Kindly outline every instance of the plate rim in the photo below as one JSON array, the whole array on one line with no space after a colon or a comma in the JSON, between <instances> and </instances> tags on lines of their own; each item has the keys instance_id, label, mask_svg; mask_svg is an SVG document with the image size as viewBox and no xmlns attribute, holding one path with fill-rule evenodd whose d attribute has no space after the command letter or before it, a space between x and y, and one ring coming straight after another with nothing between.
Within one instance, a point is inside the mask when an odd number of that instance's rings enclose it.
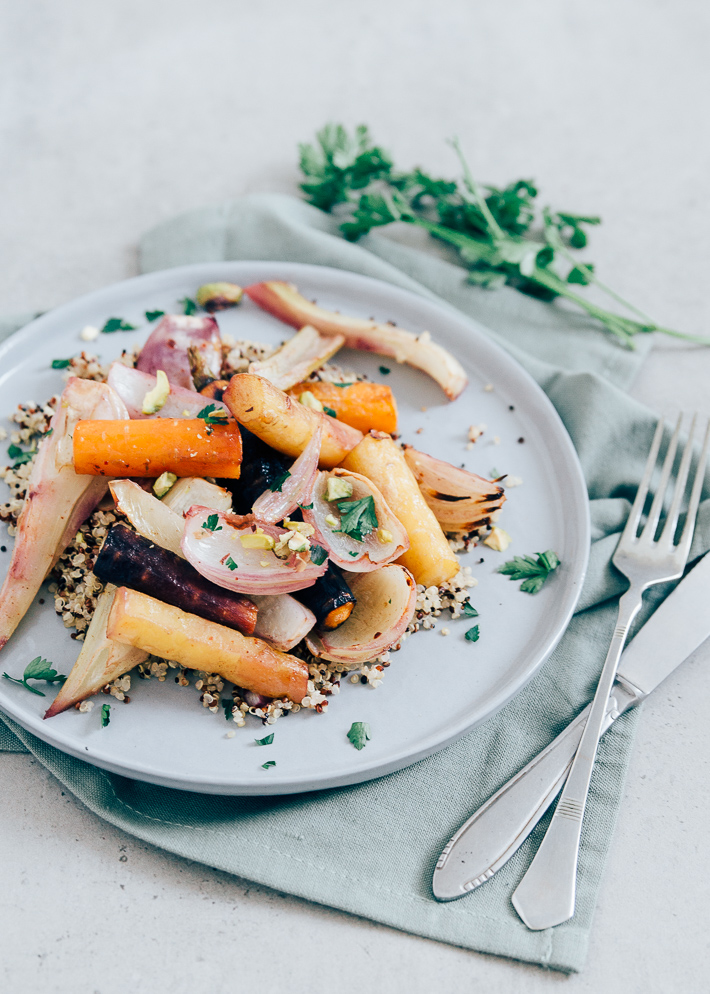
<instances>
[{"instance_id":1,"label":"plate rim","mask_svg":"<svg viewBox=\"0 0 710 994\"><path fill-rule=\"evenodd\" d=\"M563 505L575 519L568 518L576 538L577 556L565 593L566 605L554 632L548 636L532 662L494 697L484 713L461 719L444 732L433 733L415 748L404 747L386 759L369 760L359 752L350 769L321 776L315 774L273 777L262 784L240 783L238 777L226 778L157 772L134 758L119 764L96 748L81 747L37 717L16 712L10 700L3 699L0 709L31 734L64 753L105 770L137 780L171 788L222 795L243 796L283 795L333 788L372 780L405 768L445 748L483 722L490 719L523 690L539 671L564 635L581 595L590 553L591 529L587 488L579 458L562 419L544 390L514 357L488 335L485 326L434 295L419 295L414 290L348 269L292 261L239 259L193 263L142 274L101 287L49 310L0 342L0 359L57 320L71 320L72 311L95 305L123 289L164 281L167 285L182 278L225 277L237 267L272 267L275 271L274 278L283 278L284 269L310 280L322 275L331 280L354 280L364 288L373 287L431 312L432 320L443 310L446 320L470 337L471 344L513 378L522 383L548 422L555 426L555 444L561 449L573 493L563 496Z\"/></svg>"}]
</instances>

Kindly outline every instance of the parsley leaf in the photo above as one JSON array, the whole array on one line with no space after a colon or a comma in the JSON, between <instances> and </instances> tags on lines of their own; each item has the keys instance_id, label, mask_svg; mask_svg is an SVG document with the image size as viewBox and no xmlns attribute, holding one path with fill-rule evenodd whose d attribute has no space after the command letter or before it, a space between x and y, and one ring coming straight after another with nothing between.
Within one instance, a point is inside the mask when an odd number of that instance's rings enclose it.
<instances>
[{"instance_id":1,"label":"parsley leaf","mask_svg":"<svg viewBox=\"0 0 710 994\"><path fill-rule=\"evenodd\" d=\"M54 359L51 363L51 369L64 369L69 367L71 363L71 359Z\"/></svg>"},{"instance_id":2,"label":"parsley leaf","mask_svg":"<svg viewBox=\"0 0 710 994\"><path fill-rule=\"evenodd\" d=\"M197 413L197 418L204 420L209 425L214 425L225 424L228 417L225 411L221 408L217 408L217 404L209 403Z\"/></svg>"},{"instance_id":3,"label":"parsley leaf","mask_svg":"<svg viewBox=\"0 0 710 994\"><path fill-rule=\"evenodd\" d=\"M471 605L470 601L466 601L462 606L462 614L467 617L479 617L479 612Z\"/></svg>"},{"instance_id":4,"label":"parsley leaf","mask_svg":"<svg viewBox=\"0 0 710 994\"><path fill-rule=\"evenodd\" d=\"M277 476L268 487L273 492L281 492L284 484L291 475L290 470L286 470Z\"/></svg>"},{"instance_id":5,"label":"parsley leaf","mask_svg":"<svg viewBox=\"0 0 710 994\"><path fill-rule=\"evenodd\" d=\"M8 455L13 461L13 469L20 465L30 462L37 451L35 447L28 451L23 451L22 448L12 443L8 448Z\"/></svg>"},{"instance_id":6,"label":"parsley leaf","mask_svg":"<svg viewBox=\"0 0 710 994\"><path fill-rule=\"evenodd\" d=\"M190 316L195 314L197 310L197 306L196 302L192 299L187 296L179 300L179 303L183 305L183 311L184 315Z\"/></svg>"},{"instance_id":7,"label":"parsley leaf","mask_svg":"<svg viewBox=\"0 0 710 994\"><path fill-rule=\"evenodd\" d=\"M126 331L135 330L136 326L124 320L123 318L111 317L106 321L101 329L101 333L114 333L120 331Z\"/></svg>"},{"instance_id":8,"label":"parsley leaf","mask_svg":"<svg viewBox=\"0 0 710 994\"><path fill-rule=\"evenodd\" d=\"M371 740L370 725L366 722L354 722L347 733L347 737L354 747L359 751L365 747L367 740Z\"/></svg>"},{"instance_id":9,"label":"parsley leaf","mask_svg":"<svg viewBox=\"0 0 710 994\"><path fill-rule=\"evenodd\" d=\"M309 503L311 504L299 504L298 506L303 510L309 510L313 508L313 502Z\"/></svg>"},{"instance_id":10,"label":"parsley leaf","mask_svg":"<svg viewBox=\"0 0 710 994\"><path fill-rule=\"evenodd\" d=\"M347 500L338 502L337 507L341 517L341 525L340 532L348 535L357 541L361 541L369 534L378 527L378 520L376 515L374 499L371 494L366 497L358 500Z\"/></svg>"},{"instance_id":11,"label":"parsley leaf","mask_svg":"<svg viewBox=\"0 0 710 994\"><path fill-rule=\"evenodd\" d=\"M101 710L100 716L101 726L103 728L109 725L110 721L110 717L111 705L107 703L102 705Z\"/></svg>"},{"instance_id":12,"label":"parsley leaf","mask_svg":"<svg viewBox=\"0 0 710 994\"><path fill-rule=\"evenodd\" d=\"M337 412L333 408L323 405L323 412L327 415L331 416L333 418L337 419Z\"/></svg>"},{"instance_id":13,"label":"parsley leaf","mask_svg":"<svg viewBox=\"0 0 710 994\"><path fill-rule=\"evenodd\" d=\"M317 544L313 543L310 547L310 561L316 565L321 565L327 557L327 552L324 548Z\"/></svg>"},{"instance_id":14,"label":"parsley leaf","mask_svg":"<svg viewBox=\"0 0 710 994\"><path fill-rule=\"evenodd\" d=\"M382 365L380 366L379 367L379 372L383 375L387 375L391 372L390 368L389 368Z\"/></svg>"},{"instance_id":15,"label":"parsley leaf","mask_svg":"<svg viewBox=\"0 0 710 994\"><path fill-rule=\"evenodd\" d=\"M208 516L206 521L203 523L202 527L207 530L214 532L222 530L222 526L218 524L219 518L218 514L215 513Z\"/></svg>"},{"instance_id":16,"label":"parsley leaf","mask_svg":"<svg viewBox=\"0 0 710 994\"><path fill-rule=\"evenodd\" d=\"M537 558L527 555L523 557L517 556L499 567L498 572L505 574L513 581L522 580L520 590L527 593L534 594L538 593L549 576L561 564L558 556L551 549L545 552L536 554Z\"/></svg>"},{"instance_id":17,"label":"parsley leaf","mask_svg":"<svg viewBox=\"0 0 710 994\"><path fill-rule=\"evenodd\" d=\"M476 625L471 628L465 633L465 638L467 641L476 642L478 641L480 636L479 625Z\"/></svg>"},{"instance_id":18,"label":"parsley leaf","mask_svg":"<svg viewBox=\"0 0 710 994\"><path fill-rule=\"evenodd\" d=\"M225 564L230 571L234 571L234 570L238 569L238 565L231 556L228 556L226 560L225 559ZM218 530L220 529L215 529Z\"/></svg>"},{"instance_id":19,"label":"parsley leaf","mask_svg":"<svg viewBox=\"0 0 710 994\"><path fill-rule=\"evenodd\" d=\"M260 739L254 739L256 745L261 746L265 746L271 744L274 740L274 734L273 732Z\"/></svg>"},{"instance_id":20,"label":"parsley leaf","mask_svg":"<svg viewBox=\"0 0 710 994\"><path fill-rule=\"evenodd\" d=\"M145 311L145 317L147 321L152 322L165 315L165 311L157 309L159 310L149 310Z\"/></svg>"},{"instance_id":21,"label":"parsley leaf","mask_svg":"<svg viewBox=\"0 0 710 994\"><path fill-rule=\"evenodd\" d=\"M262 764L261 768L267 770L275 766L276 765L276 761L272 760L270 760Z\"/></svg>"},{"instance_id":22,"label":"parsley leaf","mask_svg":"<svg viewBox=\"0 0 710 994\"><path fill-rule=\"evenodd\" d=\"M225 718L228 722L232 719L233 715L232 713L235 702L232 698L227 699L221 699L220 703L224 710Z\"/></svg>"},{"instance_id":23,"label":"parsley leaf","mask_svg":"<svg viewBox=\"0 0 710 994\"><path fill-rule=\"evenodd\" d=\"M30 686L26 681L30 679L37 680L43 680L49 683L62 683L66 680L66 676L58 674L49 662L38 655L26 666L22 679L14 678L3 672L3 677L21 686L23 686L32 693L41 696L46 696L43 692L34 687Z\"/></svg>"}]
</instances>

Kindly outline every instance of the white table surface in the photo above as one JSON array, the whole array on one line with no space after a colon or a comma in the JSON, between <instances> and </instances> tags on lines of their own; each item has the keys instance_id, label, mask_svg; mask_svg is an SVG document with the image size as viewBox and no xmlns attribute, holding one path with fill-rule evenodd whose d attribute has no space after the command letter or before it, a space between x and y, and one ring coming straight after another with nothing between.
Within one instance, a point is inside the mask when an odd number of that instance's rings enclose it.
<instances>
[{"instance_id":1,"label":"white table surface","mask_svg":"<svg viewBox=\"0 0 710 994\"><path fill-rule=\"evenodd\" d=\"M601 214L605 225L593 232L591 256L608 282L670 326L710 334L707 297L709 143L707 129L709 15L703 1L509 0L504 5L474 0L362 0L355 5L309 0L256 4L235 0L34 0L25 4L0 3L0 172L1 184L0 305L3 310L45 309L136 272L135 242L144 229L182 210L256 190L294 191L296 145L329 119L367 123L403 165L417 162L446 174L455 168L444 138L458 132L478 176L496 182L533 175L553 207ZM431 990L533 993L564 988L574 994L642 994L707 990L707 768L710 751L710 644L705 644L644 707L621 814L600 896L587 969L572 978L427 941L277 893L152 848L99 821L27 755L0 755L0 988L14 994L121 994L125 991L179 994L257 989L268 992L422 992ZM710 415L710 351L660 341L631 392L659 412L695 406Z\"/></svg>"}]
</instances>

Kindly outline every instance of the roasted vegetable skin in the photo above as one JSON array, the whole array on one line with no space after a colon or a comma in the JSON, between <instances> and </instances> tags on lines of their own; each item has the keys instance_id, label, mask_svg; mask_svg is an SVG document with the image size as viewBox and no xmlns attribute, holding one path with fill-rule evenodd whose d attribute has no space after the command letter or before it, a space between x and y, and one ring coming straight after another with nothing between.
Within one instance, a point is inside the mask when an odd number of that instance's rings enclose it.
<instances>
[{"instance_id":1,"label":"roasted vegetable skin","mask_svg":"<svg viewBox=\"0 0 710 994\"><path fill-rule=\"evenodd\" d=\"M345 580L340 569L329 561L327 572L312 586L297 592L294 596L313 612L319 627L329 630L335 630L348 619L356 603L356 599Z\"/></svg>"},{"instance_id":2,"label":"roasted vegetable skin","mask_svg":"<svg viewBox=\"0 0 710 994\"><path fill-rule=\"evenodd\" d=\"M127 587L160 599L183 610L249 635L254 632L257 618L257 606L246 597L222 589L204 578L186 561L168 550L154 544L124 524L119 523L110 530L94 565L94 573L103 582Z\"/></svg>"},{"instance_id":3,"label":"roasted vegetable skin","mask_svg":"<svg viewBox=\"0 0 710 994\"><path fill-rule=\"evenodd\" d=\"M188 668L217 673L237 686L271 698L284 697L300 704L308 690L308 669L304 661L274 648L257 638L244 636L226 626L209 621L136 591L123 587L117 590L107 624L107 635L110 639L135 646L162 658L173 659Z\"/></svg>"}]
</instances>

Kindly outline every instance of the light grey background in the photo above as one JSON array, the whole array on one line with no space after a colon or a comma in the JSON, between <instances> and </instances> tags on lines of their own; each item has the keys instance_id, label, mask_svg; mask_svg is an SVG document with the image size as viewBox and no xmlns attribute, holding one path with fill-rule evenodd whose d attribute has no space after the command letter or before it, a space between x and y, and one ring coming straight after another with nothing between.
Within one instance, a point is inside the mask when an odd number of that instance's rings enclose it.
<instances>
[{"instance_id":1,"label":"light grey background","mask_svg":"<svg viewBox=\"0 0 710 994\"><path fill-rule=\"evenodd\" d=\"M367 123L402 165L419 163L446 174L454 169L444 138L458 132L479 178L496 182L529 175L540 183L543 200L560 209L601 214L605 224L593 234L591 256L608 282L669 326L708 335L708 113L710 18L702 0L596 0L439 1L361 0L355 5L314 0L255 4L232 0L43 0L2 0L0 29L0 309L41 310L135 273L137 239L146 228L182 210L256 190L295 191L296 144L329 119ZM586 973L570 978L436 944L281 895L156 851L106 825L82 808L28 756L0 756L0 980L7 991L70 994L195 993L254 989L269 992L420 992L437 990L527 994L564 989L576 994L699 991L707 988L707 767L710 754L708 644L645 707L613 850L602 890ZM710 415L710 352L663 341L645 365L633 394L661 412L696 406Z\"/></svg>"}]
</instances>

